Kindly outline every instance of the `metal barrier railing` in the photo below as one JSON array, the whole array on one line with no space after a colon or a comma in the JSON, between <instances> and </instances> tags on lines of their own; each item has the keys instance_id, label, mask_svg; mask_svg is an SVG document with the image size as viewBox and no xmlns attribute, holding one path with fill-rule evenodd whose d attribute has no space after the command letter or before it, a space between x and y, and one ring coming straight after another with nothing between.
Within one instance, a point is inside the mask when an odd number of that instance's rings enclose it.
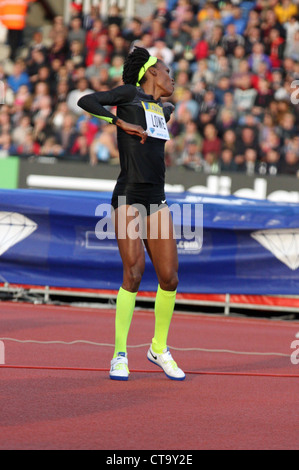
<instances>
[{"instance_id":1,"label":"metal barrier railing","mask_svg":"<svg viewBox=\"0 0 299 470\"><path fill-rule=\"evenodd\" d=\"M96 6L100 5L100 14L103 19L107 18L110 6L117 5L123 13L125 19L128 20L134 16L135 4L135 0L74 0L64 0L64 20L67 25L70 19L71 3L76 3L82 5L82 9L85 14L88 14L90 11L92 6Z\"/></svg>"}]
</instances>

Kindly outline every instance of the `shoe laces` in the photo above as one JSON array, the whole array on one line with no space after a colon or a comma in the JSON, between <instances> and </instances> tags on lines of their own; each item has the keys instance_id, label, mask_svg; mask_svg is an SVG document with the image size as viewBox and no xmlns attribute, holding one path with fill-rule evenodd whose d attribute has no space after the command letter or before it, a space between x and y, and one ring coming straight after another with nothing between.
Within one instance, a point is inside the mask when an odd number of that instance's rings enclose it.
<instances>
[{"instance_id":1,"label":"shoe laces","mask_svg":"<svg viewBox=\"0 0 299 470\"><path fill-rule=\"evenodd\" d=\"M174 360L169 350L167 348L167 350L164 354L165 358L163 358L165 363L165 364L169 364L173 369L177 369L178 368L177 364Z\"/></svg>"},{"instance_id":2,"label":"shoe laces","mask_svg":"<svg viewBox=\"0 0 299 470\"><path fill-rule=\"evenodd\" d=\"M128 371L128 368L126 364L121 362L117 362L114 366L113 364L113 369L116 370L124 370Z\"/></svg>"},{"instance_id":3,"label":"shoe laces","mask_svg":"<svg viewBox=\"0 0 299 470\"><path fill-rule=\"evenodd\" d=\"M128 370L127 362L127 358L126 356L122 354L121 356L120 354L114 358L111 363L113 370Z\"/></svg>"}]
</instances>

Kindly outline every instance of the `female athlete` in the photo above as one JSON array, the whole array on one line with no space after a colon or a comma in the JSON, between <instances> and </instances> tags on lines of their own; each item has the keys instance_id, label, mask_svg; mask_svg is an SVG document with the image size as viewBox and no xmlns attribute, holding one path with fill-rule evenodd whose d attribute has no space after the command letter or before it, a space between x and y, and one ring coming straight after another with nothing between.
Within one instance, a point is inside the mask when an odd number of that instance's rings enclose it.
<instances>
[{"instance_id":1,"label":"female athlete","mask_svg":"<svg viewBox=\"0 0 299 470\"><path fill-rule=\"evenodd\" d=\"M117 136L121 170L112 196L113 218L118 246L123 265L123 282L117 295L115 325L115 348L110 370L110 378L114 380L128 380L129 374L127 350L127 339L135 306L136 297L145 267L145 246L157 274L158 286L155 302L155 327L151 345L146 355L150 361L163 369L167 377L174 380L185 380L185 374L176 364L167 346L168 334L175 303L178 280L178 255L171 214L167 204L164 190L165 178L165 168L164 153L165 141L169 138L166 124L175 108L171 103L162 103L160 98L171 96L174 90L174 82L169 74L170 70L162 61L150 55L146 49L135 47L125 61L123 72L123 85L106 92L97 92L86 95L78 101L78 105L91 114L117 126ZM104 106L117 106L117 116L110 112ZM136 236L136 227L142 227L140 236Z\"/></svg>"}]
</instances>

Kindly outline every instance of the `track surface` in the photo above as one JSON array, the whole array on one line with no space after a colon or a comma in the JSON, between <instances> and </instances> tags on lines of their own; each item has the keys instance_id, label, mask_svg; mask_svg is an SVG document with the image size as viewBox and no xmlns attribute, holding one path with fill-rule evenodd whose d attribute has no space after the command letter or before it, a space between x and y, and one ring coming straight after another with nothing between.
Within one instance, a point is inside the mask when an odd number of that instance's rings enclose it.
<instances>
[{"instance_id":1,"label":"track surface","mask_svg":"<svg viewBox=\"0 0 299 470\"><path fill-rule=\"evenodd\" d=\"M0 302L0 339L5 343L5 365L0 368L1 385L0 392L0 449L138 450L291 449L298 449L299 367L290 361L291 345L299 328L298 322L215 316L174 314L169 339L169 345L176 361L188 373L185 382L173 382L146 359L146 351L153 335L154 321L153 312L136 310L129 336L129 365L131 372L129 382L110 381L108 372L113 351L114 310L62 307Z\"/></svg>"}]
</instances>

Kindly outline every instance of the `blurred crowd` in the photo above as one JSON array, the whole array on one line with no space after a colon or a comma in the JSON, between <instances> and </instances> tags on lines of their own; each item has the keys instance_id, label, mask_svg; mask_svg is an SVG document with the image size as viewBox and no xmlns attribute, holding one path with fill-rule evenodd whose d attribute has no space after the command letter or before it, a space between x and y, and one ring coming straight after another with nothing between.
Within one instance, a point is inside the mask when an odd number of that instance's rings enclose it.
<instances>
[{"instance_id":1,"label":"blurred crowd","mask_svg":"<svg viewBox=\"0 0 299 470\"><path fill-rule=\"evenodd\" d=\"M169 167L181 165L192 170L207 173L232 172L266 175L286 174L299 175L299 0L225 0L208 2L201 0L163 0L157 1L140 0L135 3L135 16L127 21L116 3L110 7L107 18L103 18L100 6L93 6L89 14L83 14L81 5L73 2L68 25L61 16L55 17L52 24L35 30L18 48L11 50L10 56L0 63L0 77L4 99L0 109L0 156L17 155L24 157L70 159L96 165L102 162L118 163L118 152L116 140L116 127L89 115L77 106L78 99L88 92L106 90L122 84L122 71L125 58L134 44L145 47L169 66L176 82L175 92L171 98L176 107L169 125L171 140L166 143L166 162Z\"/></svg>"}]
</instances>

